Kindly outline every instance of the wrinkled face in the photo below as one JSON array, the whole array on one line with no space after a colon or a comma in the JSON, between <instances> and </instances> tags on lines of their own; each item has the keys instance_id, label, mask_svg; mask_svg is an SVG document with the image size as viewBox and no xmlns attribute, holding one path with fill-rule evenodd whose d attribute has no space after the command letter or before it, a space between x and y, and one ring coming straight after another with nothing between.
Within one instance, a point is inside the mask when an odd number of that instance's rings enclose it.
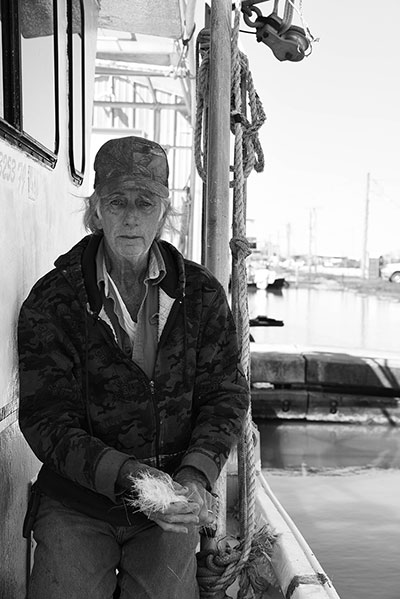
<instances>
[{"instance_id":1,"label":"wrinkled face","mask_svg":"<svg viewBox=\"0 0 400 599\"><path fill-rule=\"evenodd\" d=\"M115 259L123 259L134 262L146 258L151 245L156 237L164 210L160 198L146 191L130 188L126 186L122 186L104 195L100 201L100 208L98 214L99 221L104 233L105 240L108 250Z\"/></svg>"}]
</instances>

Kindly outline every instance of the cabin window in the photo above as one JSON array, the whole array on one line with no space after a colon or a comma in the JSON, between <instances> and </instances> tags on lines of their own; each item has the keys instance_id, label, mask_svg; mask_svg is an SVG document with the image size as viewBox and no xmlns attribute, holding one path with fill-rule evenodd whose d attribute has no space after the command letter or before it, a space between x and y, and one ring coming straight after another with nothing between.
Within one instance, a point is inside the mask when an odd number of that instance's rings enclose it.
<instances>
[{"instance_id":1,"label":"cabin window","mask_svg":"<svg viewBox=\"0 0 400 599\"><path fill-rule=\"evenodd\" d=\"M52 0L39 1L35 0L20 0L20 28L21 32L20 47L21 79L22 121L23 131L54 153L56 150L56 129L55 58L55 37L54 6Z\"/></svg>"},{"instance_id":2,"label":"cabin window","mask_svg":"<svg viewBox=\"0 0 400 599\"><path fill-rule=\"evenodd\" d=\"M3 52L2 47L3 49L2 37L3 39L2 32L2 12L1 3L0 6L0 118L4 118L4 108L3 85Z\"/></svg>"},{"instance_id":3,"label":"cabin window","mask_svg":"<svg viewBox=\"0 0 400 599\"><path fill-rule=\"evenodd\" d=\"M76 183L82 183L85 167L85 116L84 112L85 102L85 97L84 92L85 88L84 49L84 6L82 0L72 0L68 5L68 45L69 67L69 102L70 120L69 131L70 165L72 175Z\"/></svg>"},{"instance_id":4,"label":"cabin window","mask_svg":"<svg viewBox=\"0 0 400 599\"><path fill-rule=\"evenodd\" d=\"M2 26L0 42L1 46L0 69L1 92L0 111L0 136L17 145L51 166L55 166L58 147L58 88L57 75L58 57L56 0L0 0Z\"/></svg>"}]
</instances>

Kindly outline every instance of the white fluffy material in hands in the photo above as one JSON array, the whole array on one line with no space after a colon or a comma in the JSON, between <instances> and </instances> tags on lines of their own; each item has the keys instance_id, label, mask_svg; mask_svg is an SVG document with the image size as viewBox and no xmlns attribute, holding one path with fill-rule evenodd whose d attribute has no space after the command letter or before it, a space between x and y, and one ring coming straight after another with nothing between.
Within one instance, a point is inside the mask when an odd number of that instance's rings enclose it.
<instances>
[{"instance_id":1,"label":"white fluffy material in hands","mask_svg":"<svg viewBox=\"0 0 400 599\"><path fill-rule=\"evenodd\" d=\"M132 485L132 492L136 496L127 500L129 505L147 514L151 514L155 512L165 512L171 503L182 503L187 504L188 500L186 496L177 494L174 485L172 478L168 474L161 472L156 476L144 471L137 476L131 477Z\"/></svg>"}]
</instances>

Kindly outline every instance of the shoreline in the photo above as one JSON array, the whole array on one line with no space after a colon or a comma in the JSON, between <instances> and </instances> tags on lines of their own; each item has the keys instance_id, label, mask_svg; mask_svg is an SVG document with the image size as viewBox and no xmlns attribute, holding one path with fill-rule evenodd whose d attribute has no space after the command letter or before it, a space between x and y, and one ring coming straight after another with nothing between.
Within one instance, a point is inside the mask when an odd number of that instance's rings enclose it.
<instances>
[{"instance_id":1,"label":"shoreline","mask_svg":"<svg viewBox=\"0 0 400 599\"><path fill-rule=\"evenodd\" d=\"M400 302L400 285L379 279L363 279L359 277L322 273L311 274L307 273L286 273L285 279L289 285L289 288L312 288L317 289L319 288L337 290L346 290L354 291L362 295L371 296Z\"/></svg>"}]
</instances>

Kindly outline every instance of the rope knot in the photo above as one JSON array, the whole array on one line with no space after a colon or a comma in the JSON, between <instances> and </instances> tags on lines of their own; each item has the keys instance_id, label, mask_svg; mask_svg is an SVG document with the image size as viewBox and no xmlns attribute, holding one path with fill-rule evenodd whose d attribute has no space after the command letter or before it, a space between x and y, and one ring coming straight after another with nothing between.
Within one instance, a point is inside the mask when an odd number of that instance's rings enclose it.
<instances>
[{"instance_id":1,"label":"rope knot","mask_svg":"<svg viewBox=\"0 0 400 599\"><path fill-rule=\"evenodd\" d=\"M250 245L248 239L244 236L236 236L231 239L229 243L232 255L235 260L238 260L239 258L246 259L251 253Z\"/></svg>"},{"instance_id":2,"label":"rope knot","mask_svg":"<svg viewBox=\"0 0 400 599\"><path fill-rule=\"evenodd\" d=\"M197 562L197 579L200 589L201 599L221 597L225 597L224 591L236 578L238 574L237 567L241 558L240 552L233 549L228 546L225 552L218 549L201 551L196 554Z\"/></svg>"},{"instance_id":3,"label":"rope knot","mask_svg":"<svg viewBox=\"0 0 400 599\"><path fill-rule=\"evenodd\" d=\"M231 118L234 124L240 124L244 125L249 123L245 116L241 113L233 110L231 113Z\"/></svg>"}]
</instances>

